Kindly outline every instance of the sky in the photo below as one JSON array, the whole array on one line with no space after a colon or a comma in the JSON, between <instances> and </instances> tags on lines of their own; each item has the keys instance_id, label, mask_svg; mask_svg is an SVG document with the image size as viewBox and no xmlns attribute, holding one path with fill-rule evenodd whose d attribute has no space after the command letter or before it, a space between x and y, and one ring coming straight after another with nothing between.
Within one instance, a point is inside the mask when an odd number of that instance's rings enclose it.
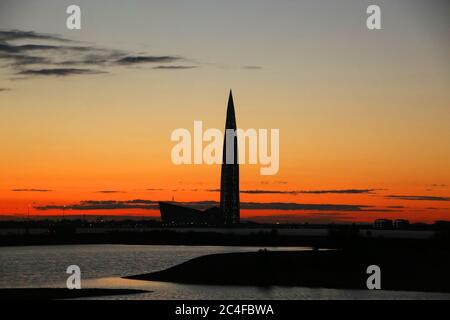
<instances>
[{"instance_id":1,"label":"sky","mask_svg":"<svg viewBox=\"0 0 450 320\"><path fill-rule=\"evenodd\" d=\"M280 170L275 176L260 176L260 165L240 165L241 217L257 217L272 221L345 222L370 222L377 218L405 218L417 223L450 219L450 3L444 0L302 1L104 1L45 1L3 0L0 4L0 215L26 216L29 208L32 215L59 215L64 207L66 214L127 215L158 216L157 201L173 200L197 207L212 205L219 201L220 165L174 165L170 157L174 142L170 141L171 132L179 127L193 130L193 122L201 119L205 128L224 128L228 90L233 90L238 128L280 129ZM81 9L81 30L66 29L66 6L77 3ZM368 30L366 9L372 3L381 7L382 30Z\"/></svg>"}]
</instances>

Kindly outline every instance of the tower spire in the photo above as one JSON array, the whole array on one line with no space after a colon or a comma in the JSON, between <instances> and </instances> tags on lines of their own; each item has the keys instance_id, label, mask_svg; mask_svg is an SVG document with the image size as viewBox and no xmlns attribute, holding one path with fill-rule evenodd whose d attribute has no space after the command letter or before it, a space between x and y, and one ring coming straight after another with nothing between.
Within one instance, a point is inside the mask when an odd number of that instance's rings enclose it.
<instances>
[{"instance_id":1,"label":"tower spire","mask_svg":"<svg viewBox=\"0 0 450 320\"><path fill-rule=\"evenodd\" d=\"M221 171L221 183L220 196L221 194L220 206L224 220L224 223L228 225L239 223L240 217L239 182L238 146L236 134L236 128L237 130L232 90L230 89L228 101L227 110L225 129L223 151L223 159ZM230 130L235 134L229 135Z\"/></svg>"}]
</instances>

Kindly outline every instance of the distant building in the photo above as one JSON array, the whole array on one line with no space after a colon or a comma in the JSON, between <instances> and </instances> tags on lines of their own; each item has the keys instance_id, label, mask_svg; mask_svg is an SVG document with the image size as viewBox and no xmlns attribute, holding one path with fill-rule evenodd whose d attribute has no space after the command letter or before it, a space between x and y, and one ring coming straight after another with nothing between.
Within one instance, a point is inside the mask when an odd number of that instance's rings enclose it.
<instances>
[{"instance_id":1,"label":"distant building","mask_svg":"<svg viewBox=\"0 0 450 320\"><path fill-rule=\"evenodd\" d=\"M410 224L408 220L402 219L398 219L394 221L394 228L397 229L406 229L408 228Z\"/></svg>"},{"instance_id":2,"label":"distant building","mask_svg":"<svg viewBox=\"0 0 450 320\"><path fill-rule=\"evenodd\" d=\"M436 229L441 230L450 230L450 221L447 221L439 220L437 221L436 221L434 225L435 225Z\"/></svg>"},{"instance_id":3,"label":"distant building","mask_svg":"<svg viewBox=\"0 0 450 320\"><path fill-rule=\"evenodd\" d=\"M173 203L165 202L159 202L159 205L162 223L165 226L182 226L221 225L223 221L223 217L221 211L219 207L215 207L209 208L205 210L200 210L188 207L177 205Z\"/></svg>"},{"instance_id":4,"label":"distant building","mask_svg":"<svg viewBox=\"0 0 450 320\"><path fill-rule=\"evenodd\" d=\"M376 219L374 222L374 228L377 229L393 229L393 221L389 219Z\"/></svg>"},{"instance_id":5,"label":"distant building","mask_svg":"<svg viewBox=\"0 0 450 320\"><path fill-rule=\"evenodd\" d=\"M232 141L227 140L226 129L237 130L233 98L231 90L230 91L227 108L227 112L224 137L223 152L223 161L221 169L220 202L220 207L215 207L204 210L200 210L183 206L168 202L159 202L160 213L162 222L165 226L220 225L235 225L240 223L240 208L239 185L238 143L235 134ZM233 162L228 164L226 160L227 154L227 145L233 148Z\"/></svg>"}]
</instances>

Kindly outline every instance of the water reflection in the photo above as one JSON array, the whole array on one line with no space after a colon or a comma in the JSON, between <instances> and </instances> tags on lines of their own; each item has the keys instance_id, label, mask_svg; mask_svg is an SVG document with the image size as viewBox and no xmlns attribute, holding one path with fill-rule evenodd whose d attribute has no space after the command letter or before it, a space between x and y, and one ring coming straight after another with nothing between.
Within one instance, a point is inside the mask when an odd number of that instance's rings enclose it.
<instances>
[{"instance_id":1,"label":"water reflection","mask_svg":"<svg viewBox=\"0 0 450 320\"><path fill-rule=\"evenodd\" d=\"M131 295L102 297L101 299L223 299L450 299L450 294L391 291L345 290L293 287L269 286L260 287L246 286L232 286L198 285L124 279L119 277L127 275L146 273L164 269L202 255L216 253L258 251L258 247L181 246L112 245L74 245L66 246L0 247L0 287L64 287L68 275L64 272L68 265L75 264L81 267L82 275L82 288L124 288L148 290L150 292ZM311 250L304 247L288 248L276 247L268 250Z\"/></svg>"}]
</instances>

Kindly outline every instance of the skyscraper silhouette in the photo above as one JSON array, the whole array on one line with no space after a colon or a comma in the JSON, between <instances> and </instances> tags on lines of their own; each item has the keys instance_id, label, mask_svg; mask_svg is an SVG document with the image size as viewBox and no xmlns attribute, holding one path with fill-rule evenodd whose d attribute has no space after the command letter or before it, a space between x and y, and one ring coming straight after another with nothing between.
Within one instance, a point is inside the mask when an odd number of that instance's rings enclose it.
<instances>
[{"instance_id":1,"label":"skyscraper silhouette","mask_svg":"<svg viewBox=\"0 0 450 320\"><path fill-rule=\"evenodd\" d=\"M231 90L230 90L227 109L223 149L223 160L221 168L220 208L216 206L205 210L201 210L182 206L174 203L166 202L159 202L162 223L166 226L187 226L200 225L221 226L225 225L230 226L239 224L240 220L239 176L238 149L238 140L236 134L236 120L233 99Z\"/></svg>"},{"instance_id":2,"label":"skyscraper silhouette","mask_svg":"<svg viewBox=\"0 0 450 320\"><path fill-rule=\"evenodd\" d=\"M223 153L223 160L221 170L220 206L221 211L226 225L231 225L239 223L240 219L239 181L238 147L236 134L231 135L229 130L227 135L227 129L233 129L235 134L236 126L236 120L233 99L231 90L230 89L228 103L224 138ZM227 154L227 146L229 151L233 150L233 154Z\"/></svg>"}]
</instances>

